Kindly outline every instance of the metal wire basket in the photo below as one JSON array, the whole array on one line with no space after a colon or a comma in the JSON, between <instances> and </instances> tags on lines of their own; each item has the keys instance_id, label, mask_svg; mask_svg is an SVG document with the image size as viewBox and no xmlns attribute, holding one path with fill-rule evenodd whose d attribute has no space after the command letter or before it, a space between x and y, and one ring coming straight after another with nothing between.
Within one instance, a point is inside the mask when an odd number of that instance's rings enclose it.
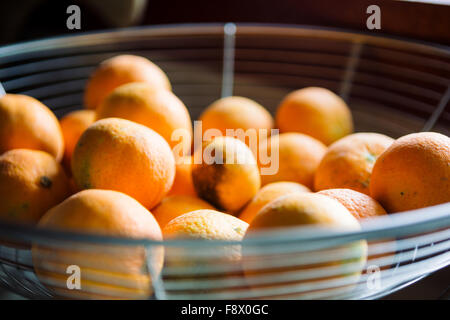
<instances>
[{"instance_id":1,"label":"metal wire basket","mask_svg":"<svg viewBox=\"0 0 450 320\"><path fill-rule=\"evenodd\" d=\"M218 24L214 25L184 25L138 28L34 41L0 48L0 80L7 92L26 94L41 100L59 116L81 107L85 81L99 62L117 54L128 53L146 56L156 63L168 74L175 92L187 105L194 120L203 108L221 96L233 94L252 98L273 111L283 96L292 90L307 86L322 86L337 92L350 104L355 120L356 130L379 132L395 137L422 130L431 130L449 134L450 110L446 110L450 97L450 49L433 45L326 29L292 26ZM265 232L243 242L166 241L161 243L142 239L128 239L66 233L23 226L0 224L0 284L26 297L33 298L138 298L167 299L363 299L380 297L408 285L450 264L450 202L441 205L374 219L363 223L361 231L327 230L312 228L297 228ZM68 287L69 265L79 266L81 271L81 290ZM165 252L165 266L160 273L158 267L163 248ZM132 272L127 269L130 258L134 263ZM35 263L41 266L36 277ZM231 251L235 253L231 259L226 253Z\"/></svg>"}]
</instances>

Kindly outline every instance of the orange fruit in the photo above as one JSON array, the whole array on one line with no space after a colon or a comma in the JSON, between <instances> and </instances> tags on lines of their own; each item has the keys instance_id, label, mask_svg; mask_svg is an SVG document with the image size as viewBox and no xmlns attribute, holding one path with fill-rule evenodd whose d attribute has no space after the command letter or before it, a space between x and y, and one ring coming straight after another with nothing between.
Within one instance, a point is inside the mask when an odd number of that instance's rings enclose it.
<instances>
[{"instance_id":1,"label":"orange fruit","mask_svg":"<svg viewBox=\"0 0 450 320\"><path fill-rule=\"evenodd\" d=\"M277 287L287 290L291 287L310 286L297 296L307 297L313 293L331 294L338 289L339 294L348 292L358 281L366 261L367 253L367 244L365 240L360 240L336 246L331 244L326 249L312 249L304 251L297 251L293 245L277 253L276 246L270 247L270 245L258 247L249 243L243 247L243 266L248 283L253 288L271 287L269 294ZM320 194L297 192L282 196L266 205L252 221L249 226L245 235L244 240L256 237L265 237L263 231L271 231L279 229L306 226L316 226L324 229L344 231L345 230L352 231L361 229L359 223L342 204L331 198ZM292 278L284 280L278 278L296 273L299 280ZM329 281L343 281L347 281L347 285L331 285ZM316 273L330 267L336 268L325 273L320 274ZM270 277L274 279L268 282L262 282L261 279ZM314 273L307 275L310 271ZM326 289L321 286L325 284ZM299 248L303 248L300 243Z\"/></svg>"},{"instance_id":2,"label":"orange fruit","mask_svg":"<svg viewBox=\"0 0 450 320\"><path fill-rule=\"evenodd\" d=\"M323 195L328 196L338 201L347 208L350 213L358 220L371 218L379 216L383 216L387 214L383 207L375 200L369 196L365 194L349 189L328 189L317 192Z\"/></svg>"},{"instance_id":3,"label":"orange fruit","mask_svg":"<svg viewBox=\"0 0 450 320\"><path fill-rule=\"evenodd\" d=\"M260 145L260 154L271 155L273 161L268 165L261 164L261 158L259 159L261 170L266 167L274 166L279 169L272 174L261 175L262 185L279 181L290 181L302 184L309 188L313 188L314 175L321 160L327 149L326 146L319 141L309 136L298 133L284 133L282 134L273 136L266 141L262 141Z\"/></svg>"},{"instance_id":4,"label":"orange fruit","mask_svg":"<svg viewBox=\"0 0 450 320\"><path fill-rule=\"evenodd\" d=\"M95 120L96 116L94 110L77 110L71 112L67 114L60 120L60 124L62 132L64 139L64 143L65 147L63 161L64 166L68 169L68 172L70 172L72 155L76 144L81 135Z\"/></svg>"},{"instance_id":5,"label":"orange fruit","mask_svg":"<svg viewBox=\"0 0 450 320\"><path fill-rule=\"evenodd\" d=\"M72 195L80 191L76 184L74 179L72 175L69 179L69 184L70 194Z\"/></svg>"},{"instance_id":6,"label":"orange fruit","mask_svg":"<svg viewBox=\"0 0 450 320\"><path fill-rule=\"evenodd\" d=\"M363 222L364 220L381 216L386 216L387 214L383 207L378 202L367 195L350 189L326 189L317 193L328 196L338 201L348 209L348 210L358 221ZM375 259L382 258L386 261L387 256L391 258L389 262L384 262L380 269L387 269L393 264L396 252L396 244L394 239L390 239L386 240L382 239L381 241L374 241L368 242L368 251L371 252L372 246L377 246L382 245L385 253L377 254L370 254L368 257L367 266L376 265Z\"/></svg>"},{"instance_id":7,"label":"orange fruit","mask_svg":"<svg viewBox=\"0 0 450 320\"><path fill-rule=\"evenodd\" d=\"M411 210L444 203L450 201L450 138L442 134L431 132L422 132L407 135L398 139L383 153L378 158L373 168L370 186L370 195L376 200L390 213Z\"/></svg>"},{"instance_id":8,"label":"orange fruit","mask_svg":"<svg viewBox=\"0 0 450 320\"><path fill-rule=\"evenodd\" d=\"M262 208L267 204L281 196L292 193L297 192L310 192L310 189L303 185L293 182L289 182L282 181L270 183L262 187L258 192L243 210L240 214L239 218L245 222L250 223Z\"/></svg>"},{"instance_id":9,"label":"orange fruit","mask_svg":"<svg viewBox=\"0 0 450 320\"><path fill-rule=\"evenodd\" d=\"M368 195L371 173L376 160L392 143L394 139L384 135L376 133L357 133L345 137L337 141L330 145L326 153L322 159L318 167L315 175L314 186L316 191L335 188L346 188L355 190Z\"/></svg>"},{"instance_id":10,"label":"orange fruit","mask_svg":"<svg viewBox=\"0 0 450 320\"><path fill-rule=\"evenodd\" d=\"M143 246L125 246L71 241L58 243L35 243L32 248L32 257L35 270L41 282L52 289L59 296L77 297L94 299L105 298L149 298L152 293L151 278L148 273L145 249ZM38 227L47 230L55 230L90 235L98 235L162 241L161 229L152 214L134 199L122 193L109 190L96 190L92 189L79 192L48 211L39 222ZM80 267L81 289L77 290L68 290L67 285L67 280L70 275L66 271L69 266L76 266ZM162 268L164 254L162 248L157 247L153 252L153 264L155 272L159 273Z\"/></svg>"},{"instance_id":11,"label":"orange fruit","mask_svg":"<svg viewBox=\"0 0 450 320\"><path fill-rule=\"evenodd\" d=\"M189 113L183 102L174 95L171 91L163 90L156 90L150 83L128 83L117 88L106 97L97 109L97 119L115 117L125 119L139 123L148 127L159 133L169 144L173 148L180 144L181 151L175 154L190 154L190 150L192 141L192 125ZM176 135L176 130L182 134L180 141Z\"/></svg>"},{"instance_id":12,"label":"orange fruit","mask_svg":"<svg viewBox=\"0 0 450 320\"><path fill-rule=\"evenodd\" d=\"M72 159L72 172L77 187L81 189L106 189L120 191L134 198L147 208L152 208L165 196L172 186L175 173L175 161L169 145L161 136L151 129L131 121L117 118L110 118L97 121L88 128L81 136L75 148Z\"/></svg>"},{"instance_id":13,"label":"orange fruit","mask_svg":"<svg viewBox=\"0 0 450 320\"><path fill-rule=\"evenodd\" d=\"M103 61L94 71L88 81L85 89L84 100L85 106L90 109L96 109L102 102L104 98L116 88L124 84L132 82L145 82L157 89L171 90L170 82L164 72L156 65L144 57L132 55L119 55Z\"/></svg>"},{"instance_id":14,"label":"orange fruit","mask_svg":"<svg viewBox=\"0 0 450 320\"><path fill-rule=\"evenodd\" d=\"M37 150L19 149L15 149L6 152L0 156L0 219L16 223L26 223L35 224L46 211L63 200L69 195L70 190L69 181L61 165L49 154L45 152Z\"/></svg>"},{"instance_id":15,"label":"orange fruit","mask_svg":"<svg viewBox=\"0 0 450 320\"><path fill-rule=\"evenodd\" d=\"M174 182L168 194L169 195L184 195L196 197L197 195L193 184L192 177L192 156L184 156L176 159L176 170Z\"/></svg>"},{"instance_id":16,"label":"orange fruit","mask_svg":"<svg viewBox=\"0 0 450 320\"><path fill-rule=\"evenodd\" d=\"M163 231L164 239L178 239L217 240L240 241L244 235L248 226L247 223L231 215L214 210L208 209L202 209L183 214L173 219L162 229Z\"/></svg>"},{"instance_id":17,"label":"orange fruit","mask_svg":"<svg viewBox=\"0 0 450 320\"><path fill-rule=\"evenodd\" d=\"M237 139L226 137L218 137L205 144L204 148L197 150L194 156L194 164L192 170L192 177L195 189L199 197L209 202L219 209L235 214L249 201L250 201L260 188L260 179L259 170L252 152L244 143Z\"/></svg>"},{"instance_id":18,"label":"orange fruit","mask_svg":"<svg viewBox=\"0 0 450 320\"><path fill-rule=\"evenodd\" d=\"M166 197L153 209L153 213L156 219L161 227L162 228L170 221L175 218L185 213L189 212L203 209L207 209L214 210L213 206L203 200L196 197L189 196L183 195L175 195Z\"/></svg>"},{"instance_id":19,"label":"orange fruit","mask_svg":"<svg viewBox=\"0 0 450 320\"><path fill-rule=\"evenodd\" d=\"M203 209L205 210L198 210L183 214L170 221L163 229L163 235L165 240L197 240L210 241L214 240L231 241L241 241L248 227L247 223L231 215L213 210ZM178 267L187 268L181 270L177 276L181 277L188 276L181 271L185 270L188 272L193 268L200 266L208 266L219 265L224 267L237 268L236 263L239 263L241 258L241 249L240 245L216 245L208 247L204 247L200 250L188 250L182 247L171 247L166 249L166 267ZM205 276L205 274L193 274L198 277ZM226 273L222 273L218 276L224 276ZM228 271L238 271L235 269Z\"/></svg>"},{"instance_id":20,"label":"orange fruit","mask_svg":"<svg viewBox=\"0 0 450 320\"><path fill-rule=\"evenodd\" d=\"M64 142L60 126L57 119L50 109L37 100L29 96L14 94L6 94L0 98L0 154L9 150L22 148L46 151L60 161L64 152Z\"/></svg>"},{"instance_id":21,"label":"orange fruit","mask_svg":"<svg viewBox=\"0 0 450 320\"><path fill-rule=\"evenodd\" d=\"M317 87L307 87L290 93L283 99L278 108L276 114L276 123L281 132L297 132L309 135L328 145L341 138L353 132L353 122L350 110L346 103L338 96L328 89Z\"/></svg>"},{"instance_id":22,"label":"orange fruit","mask_svg":"<svg viewBox=\"0 0 450 320\"><path fill-rule=\"evenodd\" d=\"M246 143L255 154L260 139L270 136L270 131L273 127L274 121L270 113L262 106L253 100L244 97L234 96L219 99L213 103L204 110L199 119L202 123L202 133L204 134L206 130L215 129L220 131L223 136L227 135L227 129L231 129L235 130L240 129L244 132L234 137ZM255 131L248 133L253 135L245 137L245 132L251 128ZM250 137L256 137L254 139L250 141ZM261 132L263 135L260 137Z\"/></svg>"}]
</instances>

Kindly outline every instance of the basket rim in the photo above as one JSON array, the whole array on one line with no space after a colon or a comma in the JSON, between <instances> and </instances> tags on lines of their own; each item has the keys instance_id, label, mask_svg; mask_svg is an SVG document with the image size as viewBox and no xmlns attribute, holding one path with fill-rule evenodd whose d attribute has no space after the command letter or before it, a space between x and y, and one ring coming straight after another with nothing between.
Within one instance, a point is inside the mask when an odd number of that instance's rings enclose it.
<instances>
[{"instance_id":1,"label":"basket rim","mask_svg":"<svg viewBox=\"0 0 450 320\"><path fill-rule=\"evenodd\" d=\"M298 243L303 242L328 242L332 240L334 245L365 239L386 238L396 236L414 234L431 230L446 228L450 226L450 202L439 205L377 217L361 224L361 230L351 230L333 229L314 226L303 226L265 231L261 231L242 241L212 240L208 241L167 239L159 241L142 238L130 238L89 234L84 233L51 229L34 226L17 224L5 222L0 222L0 234L8 239L13 239L18 236L33 242L44 242L56 240L66 242L77 242L95 244L102 244L126 246L155 246L212 247L220 245L245 245L254 246Z\"/></svg>"}]
</instances>

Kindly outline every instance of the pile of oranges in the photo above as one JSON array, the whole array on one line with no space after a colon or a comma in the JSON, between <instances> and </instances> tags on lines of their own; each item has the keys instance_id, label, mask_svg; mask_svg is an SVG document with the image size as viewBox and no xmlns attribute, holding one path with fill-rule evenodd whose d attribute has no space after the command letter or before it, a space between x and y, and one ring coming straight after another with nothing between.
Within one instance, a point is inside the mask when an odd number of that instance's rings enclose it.
<instances>
[{"instance_id":1,"label":"pile of oranges","mask_svg":"<svg viewBox=\"0 0 450 320\"><path fill-rule=\"evenodd\" d=\"M203 142L195 148L193 127L188 109L172 91L169 79L159 67L145 58L131 55L121 55L103 61L90 77L85 90L85 109L72 112L58 120L46 106L30 96L7 94L0 98L0 220L62 231L120 237L143 238L158 241L172 239L227 240L238 241L254 235L257 231L306 225L357 230L362 220L393 213L450 202L450 137L434 132L413 133L396 139L377 133L353 133L353 121L351 111L342 99L327 89L311 87L293 91L280 102L274 119L265 108L253 100L242 97L225 97L211 104L200 116ZM107 250L54 249L50 244L34 244L32 250L34 267L39 278L59 295L65 295L65 271L68 265L80 265L83 285L77 295L82 298L145 297L151 294L151 281L146 272L146 254L143 249L129 248L118 253ZM190 252L184 252L175 259L169 258L167 248L153 252L153 272L160 273L163 267L202 263L189 260ZM235 246L219 253L229 261L240 261L241 249ZM256 139L252 142L244 137L229 136L229 130L255 131ZM358 245L359 260L363 266L367 258L367 242L361 240ZM275 170L262 175L263 169L275 165ZM245 275L255 275L254 271L246 270L243 262Z\"/></svg>"}]
</instances>

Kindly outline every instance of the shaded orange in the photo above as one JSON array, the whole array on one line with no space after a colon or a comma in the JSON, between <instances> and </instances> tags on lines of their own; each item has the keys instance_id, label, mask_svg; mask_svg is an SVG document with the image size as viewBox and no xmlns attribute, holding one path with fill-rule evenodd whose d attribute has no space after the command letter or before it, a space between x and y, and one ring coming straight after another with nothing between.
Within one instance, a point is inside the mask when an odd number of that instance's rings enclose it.
<instances>
[{"instance_id":1,"label":"shaded orange","mask_svg":"<svg viewBox=\"0 0 450 320\"><path fill-rule=\"evenodd\" d=\"M169 195L178 195L197 196L192 180L192 156L179 157L176 161L176 170L174 182L168 194Z\"/></svg>"},{"instance_id":2,"label":"shaded orange","mask_svg":"<svg viewBox=\"0 0 450 320\"><path fill-rule=\"evenodd\" d=\"M65 150L64 152L63 163L68 172L70 173L71 163L72 154L76 144L81 135L95 120L95 112L92 110L77 110L69 113L60 119L60 124L62 132L64 139Z\"/></svg>"},{"instance_id":3,"label":"shaded orange","mask_svg":"<svg viewBox=\"0 0 450 320\"><path fill-rule=\"evenodd\" d=\"M26 223L35 224L47 210L64 200L69 194L70 190L69 181L61 165L49 154L45 152L37 150L21 149L15 149L6 152L0 156L0 219L16 223Z\"/></svg>"},{"instance_id":4,"label":"shaded orange","mask_svg":"<svg viewBox=\"0 0 450 320\"><path fill-rule=\"evenodd\" d=\"M194 160L202 155L201 163L194 163L192 170L193 183L199 197L211 203L218 209L236 215L245 204L252 199L259 189L261 184L259 170L252 152L244 143L237 139L229 137L218 137L209 142L205 143L204 148L197 150L194 156Z\"/></svg>"}]
</instances>

